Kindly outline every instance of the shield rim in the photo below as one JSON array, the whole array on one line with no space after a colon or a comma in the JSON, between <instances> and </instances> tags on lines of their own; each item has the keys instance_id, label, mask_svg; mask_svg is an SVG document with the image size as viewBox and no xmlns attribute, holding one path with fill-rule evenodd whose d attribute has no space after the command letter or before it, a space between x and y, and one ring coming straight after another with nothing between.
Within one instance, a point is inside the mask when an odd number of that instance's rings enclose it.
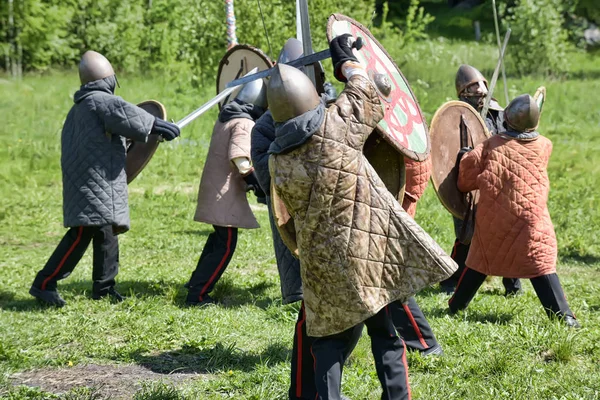
<instances>
[{"instance_id":1,"label":"shield rim","mask_svg":"<svg viewBox=\"0 0 600 400\"><path fill-rule=\"evenodd\" d=\"M130 176L127 172L127 161L125 167L127 179L128 184L132 182L146 166L152 158L157 149L161 142L161 141L158 137L154 144L152 144L145 147L149 150L145 159L140 168L138 168L136 172ZM160 101L150 99L139 103L136 106L140 107L147 104L151 104L158 107L162 115L157 117L159 117L164 120L168 119L167 118L167 112L165 107ZM131 148L131 145L127 150L127 156ZM132 142L132 145L135 146L135 142Z\"/></svg>"},{"instance_id":2,"label":"shield rim","mask_svg":"<svg viewBox=\"0 0 600 400\"><path fill-rule=\"evenodd\" d=\"M427 143L427 147L424 153L419 153L413 150L408 149L398 143L391 140L382 128L378 124L375 129L377 129L385 140L404 155L415 161L422 161L426 160L430 153L431 149L431 142L429 132L429 128L425 117L422 111L420 104L411 87L408 81L393 59L381 44L363 24L345 15L338 13L334 13L329 16L327 26L327 38L329 43L332 39L332 33L333 23L337 20L345 21L355 25L373 41L388 58L396 69L406 84L412 97L414 100L420 115L422 119ZM378 91L378 97L382 98Z\"/></svg>"},{"instance_id":3,"label":"shield rim","mask_svg":"<svg viewBox=\"0 0 600 400\"><path fill-rule=\"evenodd\" d=\"M218 95L222 89L220 89L221 73L225 65L224 64L225 60L227 60L232 53L238 50L242 49L251 51L255 53L267 63L271 69L275 64L268 55L260 49L251 45L247 44L237 44L228 50L220 60L217 72L216 83L216 94ZM224 103L218 102L219 110L220 110ZM229 96L227 96L228 102L234 99ZM225 82L226 85L229 82Z\"/></svg>"},{"instance_id":4,"label":"shield rim","mask_svg":"<svg viewBox=\"0 0 600 400\"><path fill-rule=\"evenodd\" d=\"M538 103L538 99L540 95L543 95L541 105L539 107L540 116L544 107L544 104L547 98L547 91L545 86L539 86L533 96L535 102Z\"/></svg>"},{"instance_id":5,"label":"shield rim","mask_svg":"<svg viewBox=\"0 0 600 400\"><path fill-rule=\"evenodd\" d=\"M488 140L491 136L491 135L484 120L481 116L472 106L465 102L458 100L450 100L441 105L436 111L433 116L430 125L431 129L436 126L436 121L440 119L443 112L447 109L454 106L459 106L468 109L473 114L474 114L481 124L484 129L484 134ZM461 220L464 220L464 215L458 215L447 205L442 197L439 193L438 189L441 183L436 181L436 175L432 162L432 172L430 179L433 188L440 202L453 216ZM429 131L430 135L435 134L435 129ZM472 192L478 192L477 190Z\"/></svg>"}]
</instances>

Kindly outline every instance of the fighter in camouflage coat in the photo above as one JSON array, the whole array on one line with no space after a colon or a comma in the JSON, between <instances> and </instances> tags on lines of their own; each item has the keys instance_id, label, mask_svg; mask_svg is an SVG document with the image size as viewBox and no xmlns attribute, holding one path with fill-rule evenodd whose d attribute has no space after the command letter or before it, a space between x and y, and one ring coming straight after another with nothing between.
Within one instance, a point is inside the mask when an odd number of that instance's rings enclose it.
<instances>
[{"instance_id":1,"label":"fighter in camouflage coat","mask_svg":"<svg viewBox=\"0 0 600 400\"><path fill-rule=\"evenodd\" d=\"M404 300L421 289L447 277L456 269L456 265L401 207L368 162L362 151L366 140L383 116L383 109L375 88L355 59L344 35L332 40L330 46L338 80L350 79L335 104L326 109L307 77L294 68L279 64L269 83L268 94L273 118L276 122L276 137L270 148L270 169L274 193L281 199L294 221L296 243L301 266L308 335L319 337L312 346L315 363L315 378L318 392L322 399L339 392L340 363L354 327L364 321L367 326L382 388L389 398L408 398L407 370L402 342L395 332L387 305L396 300ZM282 237L289 237L288 232L282 231Z\"/></svg>"}]
</instances>

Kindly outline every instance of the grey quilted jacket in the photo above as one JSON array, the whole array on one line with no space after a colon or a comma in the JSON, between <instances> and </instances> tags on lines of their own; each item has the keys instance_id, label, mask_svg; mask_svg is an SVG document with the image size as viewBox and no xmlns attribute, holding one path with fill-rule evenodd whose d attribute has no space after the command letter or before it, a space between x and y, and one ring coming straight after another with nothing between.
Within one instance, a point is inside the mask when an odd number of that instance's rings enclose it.
<instances>
[{"instance_id":1,"label":"grey quilted jacket","mask_svg":"<svg viewBox=\"0 0 600 400\"><path fill-rule=\"evenodd\" d=\"M251 157L260 186L267 195L267 205L269 213L270 224L273 237L273 242L280 281L282 296L282 303L287 304L302 300L302 284L299 261L290 251L282 240L278 230L274 224L271 204L270 189L270 185L271 179L269 173L268 161L269 157L268 150L275 137L275 125L269 110L256 121L251 134Z\"/></svg>"},{"instance_id":2,"label":"grey quilted jacket","mask_svg":"<svg viewBox=\"0 0 600 400\"><path fill-rule=\"evenodd\" d=\"M130 225L127 184L125 169L126 149L126 138L145 142L152 128L155 117L138 107L113 94L116 82L115 76L85 84L74 95L74 104L67 116L62 132L61 143L62 147L61 162L63 181L63 211L65 227L112 225L115 233L126 232Z\"/></svg>"}]
</instances>

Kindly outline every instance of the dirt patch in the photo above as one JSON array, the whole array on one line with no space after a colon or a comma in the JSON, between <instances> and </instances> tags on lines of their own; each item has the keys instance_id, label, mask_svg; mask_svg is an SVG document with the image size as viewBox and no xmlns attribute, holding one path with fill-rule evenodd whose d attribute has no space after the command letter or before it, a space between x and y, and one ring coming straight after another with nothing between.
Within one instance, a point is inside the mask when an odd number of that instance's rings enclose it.
<instances>
[{"instance_id":1,"label":"dirt patch","mask_svg":"<svg viewBox=\"0 0 600 400\"><path fill-rule=\"evenodd\" d=\"M40 369L14 374L9 378L14 385L24 385L32 387L38 387L43 390L55 394L65 393L72 389L83 387L93 388L99 397L105 399L130 399L136 391L140 389L143 382L152 381L160 381L177 386L196 379L210 379L211 375L194 373L177 373L167 374L157 373L143 367L135 365L80 365L68 368L52 369Z\"/></svg>"}]
</instances>

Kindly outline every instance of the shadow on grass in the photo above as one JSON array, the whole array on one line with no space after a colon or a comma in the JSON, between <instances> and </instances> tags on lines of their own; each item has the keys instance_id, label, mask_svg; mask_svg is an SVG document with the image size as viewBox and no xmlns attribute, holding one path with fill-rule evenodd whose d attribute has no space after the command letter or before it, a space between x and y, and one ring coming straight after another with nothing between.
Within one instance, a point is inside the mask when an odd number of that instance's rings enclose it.
<instances>
[{"instance_id":1,"label":"shadow on grass","mask_svg":"<svg viewBox=\"0 0 600 400\"><path fill-rule=\"evenodd\" d=\"M201 229L199 230L184 230L176 231L175 234L180 235L186 235L203 236L207 237L212 233L215 231L212 229Z\"/></svg>"},{"instance_id":2,"label":"shadow on grass","mask_svg":"<svg viewBox=\"0 0 600 400\"><path fill-rule=\"evenodd\" d=\"M130 295L134 295L139 298L154 296L162 296L171 291L174 284L174 282L157 281L118 280L116 286L117 291L125 296ZM86 295L91 298L92 292L92 281L88 280L81 280L77 281L70 281L58 283L58 291L61 293L69 293L73 295Z\"/></svg>"},{"instance_id":3,"label":"shadow on grass","mask_svg":"<svg viewBox=\"0 0 600 400\"><path fill-rule=\"evenodd\" d=\"M157 354L149 354L134 353L130 356L138 364L156 373L166 374L177 373L213 373L232 370L247 372L252 370L259 364L272 364L289 360L291 349L281 344L271 344L260 354L246 351L235 348L235 344L225 344L218 342L211 348L201 348L194 346L185 346L178 350L164 352Z\"/></svg>"},{"instance_id":4,"label":"shadow on grass","mask_svg":"<svg viewBox=\"0 0 600 400\"><path fill-rule=\"evenodd\" d=\"M588 264L586 265L600 264L600 257L593 255L582 255L575 253L571 253L560 257L561 263L570 264Z\"/></svg>"},{"instance_id":5,"label":"shadow on grass","mask_svg":"<svg viewBox=\"0 0 600 400\"><path fill-rule=\"evenodd\" d=\"M483 312L468 309L464 311L460 311L455 314L451 314L448 308L435 307L426 312L426 317L433 317L440 318L448 315L456 319L463 319L467 322L475 322L488 323L502 325L506 325L514 318L514 314L510 313L499 313Z\"/></svg>"},{"instance_id":6,"label":"shadow on grass","mask_svg":"<svg viewBox=\"0 0 600 400\"><path fill-rule=\"evenodd\" d=\"M0 310L6 310L22 312L33 311L38 311L49 307L42 304L32 297L27 299L21 300L14 300L15 294L11 292L1 291L0 294Z\"/></svg>"},{"instance_id":7,"label":"shadow on grass","mask_svg":"<svg viewBox=\"0 0 600 400\"><path fill-rule=\"evenodd\" d=\"M266 309L275 302L279 302L282 300L278 297L274 297L266 296L265 292L276 285L272 282L262 281L249 286L247 285L240 286L235 284L233 280L229 279L222 279L216 286L210 296L216 300L218 305L227 308L237 308L246 305L253 305L262 309Z\"/></svg>"}]
</instances>

